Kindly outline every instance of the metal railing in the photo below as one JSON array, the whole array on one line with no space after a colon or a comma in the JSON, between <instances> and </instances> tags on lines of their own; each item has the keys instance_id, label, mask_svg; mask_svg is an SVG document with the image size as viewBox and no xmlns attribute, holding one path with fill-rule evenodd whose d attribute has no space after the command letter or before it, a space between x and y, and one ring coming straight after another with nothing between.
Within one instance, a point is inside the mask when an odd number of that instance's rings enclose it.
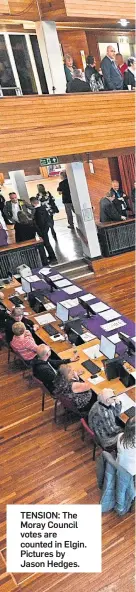
<instances>
[{"instance_id":1,"label":"metal railing","mask_svg":"<svg viewBox=\"0 0 136 592\"><path fill-rule=\"evenodd\" d=\"M11 90L15 90L16 97L17 96L23 95L22 94L22 90L18 87L14 86L10 87L4 87L0 86L0 98L4 96L7 96L3 94L3 91ZM6 95L9 96L11 95Z\"/></svg>"}]
</instances>

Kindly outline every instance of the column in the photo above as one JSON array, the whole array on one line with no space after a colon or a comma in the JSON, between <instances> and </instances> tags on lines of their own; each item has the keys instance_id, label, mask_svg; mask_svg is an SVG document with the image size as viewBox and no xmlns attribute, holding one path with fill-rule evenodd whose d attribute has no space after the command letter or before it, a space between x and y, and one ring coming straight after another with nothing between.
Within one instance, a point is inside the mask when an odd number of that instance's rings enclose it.
<instances>
[{"instance_id":1,"label":"column","mask_svg":"<svg viewBox=\"0 0 136 592\"><path fill-rule=\"evenodd\" d=\"M27 202L28 203L30 203L29 197L26 186L25 179L25 175L24 170L18 170L16 171L9 171L9 174L11 181L13 189L17 194L19 198Z\"/></svg>"},{"instance_id":2,"label":"column","mask_svg":"<svg viewBox=\"0 0 136 592\"><path fill-rule=\"evenodd\" d=\"M97 234L97 231L93 214L85 173L83 163L81 162L73 162L75 163L68 164L66 168L67 175L71 193L71 196L77 220L77 224L80 238L82 243L83 251L83 255L93 259L101 257L101 252Z\"/></svg>"},{"instance_id":3,"label":"column","mask_svg":"<svg viewBox=\"0 0 136 592\"><path fill-rule=\"evenodd\" d=\"M37 23L36 24L36 32L38 40L44 70L48 88L50 94L64 94L66 91L66 81L63 64L63 61L58 37L55 22L51 21L42 21Z\"/></svg>"}]
</instances>

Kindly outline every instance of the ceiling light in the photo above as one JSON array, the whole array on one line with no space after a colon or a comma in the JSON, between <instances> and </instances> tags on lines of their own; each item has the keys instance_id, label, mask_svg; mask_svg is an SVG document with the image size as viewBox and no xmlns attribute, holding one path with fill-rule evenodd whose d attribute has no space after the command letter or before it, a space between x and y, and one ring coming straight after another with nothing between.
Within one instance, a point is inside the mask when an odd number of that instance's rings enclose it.
<instances>
[{"instance_id":1,"label":"ceiling light","mask_svg":"<svg viewBox=\"0 0 136 592\"><path fill-rule=\"evenodd\" d=\"M126 27L127 25L130 21L129 21L125 19L121 19L117 22L120 23L122 27Z\"/></svg>"}]
</instances>

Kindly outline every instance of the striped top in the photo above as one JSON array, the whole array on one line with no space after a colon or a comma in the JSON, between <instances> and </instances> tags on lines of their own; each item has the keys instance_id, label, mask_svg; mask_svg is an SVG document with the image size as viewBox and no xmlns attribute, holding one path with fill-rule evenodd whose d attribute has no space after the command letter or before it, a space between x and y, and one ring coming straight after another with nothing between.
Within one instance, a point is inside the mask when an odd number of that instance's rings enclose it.
<instances>
[{"instance_id":1,"label":"striped top","mask_svg":"<svg viewBox=\"0 0 136 592\"><path fill-rule=\"evenodd\" d=\"M25 360L30 360L34 358L37 352L37 346L29 330L25 330L25 332L24 334L20 336L15 336L14 334L12 341L11 340L11 345L15 352L19 353L23 358Z\"/></svg>"}]
</instances>

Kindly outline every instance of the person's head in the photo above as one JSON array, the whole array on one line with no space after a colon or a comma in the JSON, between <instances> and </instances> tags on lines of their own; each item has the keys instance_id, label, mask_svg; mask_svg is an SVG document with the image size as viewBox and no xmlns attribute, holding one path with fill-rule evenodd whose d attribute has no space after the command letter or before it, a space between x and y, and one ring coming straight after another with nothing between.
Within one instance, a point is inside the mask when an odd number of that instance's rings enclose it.
<instances>
[{"instance_id":1,"label":"person's head","mask_svg":"<svg viewBox=\"0 0 136 592\"><path fill-rule=\"evenodd\" d=\"M73 66L73 59L71 55L69 54L65 54L64 59L65 64L68 68L72 68Z\"/></svg>"},{"instance_id":2,"label":"person's head","mask_svg":"<svg viewBox=\"0 0 136 592\"><path fill-rule=\"evenodd\" d=\"M101 395L99 396L98 401L103 404L107 407L109 407L115 400L114 394L112 389L108 388L104 388L102 391Z\"/></svg>"},{"instance_id":3,"label":"person's head","mask_svg":"<svg viewBox=\"0 0 136 592\"><path fill-rule=\"evenodd\" d=\"M129 447L134 448L135 446L135 436L136 420L135 416L133 417L128 419L125 425L125 428L124 433L122 437L122 441L124 448L128 448Z\"/></svg>"},{"instance_id":4,"label":"person's head","mask_svg":"<svg viewBox=\"0 0 136 592\"><path fill-rule=\"evenodd\" d=\"M16 193L14 192L10 192L9 195L10 201L13 203L17 203L18 202L18 198Z\"/></svg>"},{"instance_id":5,"label":"person's head","mask_svg":"<svg viewBox=\"0 0 136 592\"><path fill-rule=\"evenodd\" d=\"M84 78L84 77L83 73L81 69L76 69L75 67L74 71L73 76L74 79L78 79L77 78L81 80L85 79Z\"/></svg>"},{"instance_id":6,"label":"person's head","mask_svg":"<svg viewBox=\"0 0 136 592\"><path fill-rule=\"evenodd\" d=\"M96 66L96 62L94 57L89 55L86 60L86 64L89 66L94 67Z\"/></svg>"},{"instance_id":7,"label":"person's head","mask_svg":"<svg viewBox=\"0 0 136 592\"><path fill-rule=\"evenodd\" d=\"M15 307L12 312L12 317L14 318L15 322L21 322L23 317L22 309L19 307Z\"/></svg>"},{"instance_id":8,"label":"person's head","mask_svg":"<svg viewBox=\"0 0 136 592\"><path fill-rule=\"evenodd\" d=\"M26 327L25 327L24 323L20 322L15 322L12 327L13 334L16 336L20 336L24 335L25 331L26 331Z\"/></svg>"},{"instance_id":9,"label":"person's head","mask_svg":"<svg viewBox=\"0 0 136 592\"><path fill-rule=\"evenodd\" d=\"M115 198L115 194L110 191L110 192L107 193L106 196L107 197L109 201L113 202Z\"/></svg>"},{"instance_id":10,"label":"person's head","mask_svg":"<svg viewBox=\"0 0 136 592\"><path fill-rule=\"evenodd\" d=\"M64 366L63 362L59 369L59 373L64 377L66 381L70 382L76 380L74 379L78 379L77 371L76 373L71 366L69 365L71 364L65 365Z\"/></svg>"},{"instance_id":11,"label":"person's head","mask_svg":"<svg viewBox=\"0 0 136 592\"><path fill-rule=\"evenodd\" d=\"M119 182L117 180L113 180L112 183L112 185L111 186L114 191L118 191L119 189Z\"/></svg>"},{"instance_id":12,"label":"person's head","mask_svg":"<svg viewBox=\"0 0 136 592\"><path fill-rule=\"evenodd\" d=\"M114 47L112 45L108 45L107 48L107 55L110 59L115 60L115 57L116 53Z\"/></svg>"},{"instance_id":13,"label":"person's head","mask_svg":"<svg viewBox=\"0 0 136 592\"><path fill-rule=\"evenodd\" d=\"M30 200L32 206L36 208L37 207L39 206L39 202L37 197L33 196L35 197L31 197Z\"/></svg>"},{"instance_id":14,"label":"person's head","mask_svg":"<svg viewBox=\"0 0 136 592\"><path fill-rule=\"evenodd\" d=\"M122 54L118 52L115 56L115 60L118 67L122 65L123 65L124 62Z\"/></svg>"},{"instance_id":15,"label":"person's head","mask_svg":"<svg viewBox=\"0 0 136 592\"><path fill-rule=\"evenodd\" d=\"M39 358L43 361L47 361L50 358L51 354L51 350L49 346L42 343L43 344L40 344L37 348L37 354Z\"/></svg>"},{"instance_id":16,"label":"person's head","mask_svg":"<svg viewBox=\"0 0 136 592\"><path fill-rule=\"evenodd\" d=\"M128 60L128 68L132 67L131 68L134 72L136 68L136 58L132 57L131 56Z\"/></svg>"},{"instance_id":17,"label":"person's head","mask_svg":"<svg viewBox=\"0 0 136 592\"><path fill-rule=\"evenodd\" d=\"M62 180L63 180L67 178L66 171L64 170L60 172L62 173L60 175Z\"/></svg>"},{"instance_id":18,"label":"person's head","mask_svg":"<svg viewBox=\"0 0 136 592\"><path fill-rule=\"evenodd\" d=\"M0 301L1 303L4 299L4 294L0 289Z\"/></svg>"},{"instance_id":19,"label":"person's head","mask_svg":"<svg viewBox=\"0 0 136 592\"><path fill-rule=\"evenodd\" d=\"M26 213L21 210L18 212L18 221L21 223L29 223L29 220Z\"/></svg>"},{"instance_id":20,"label":"person's head","mask_svg":"<svg viewBox=\"0 0 136 592\"><path fill-rule=\"evenodd\" d=\"M38 184L37 187L39 193L44 194L45 192L45 188L43 184Z\"/></svg>"}]
</instances>

